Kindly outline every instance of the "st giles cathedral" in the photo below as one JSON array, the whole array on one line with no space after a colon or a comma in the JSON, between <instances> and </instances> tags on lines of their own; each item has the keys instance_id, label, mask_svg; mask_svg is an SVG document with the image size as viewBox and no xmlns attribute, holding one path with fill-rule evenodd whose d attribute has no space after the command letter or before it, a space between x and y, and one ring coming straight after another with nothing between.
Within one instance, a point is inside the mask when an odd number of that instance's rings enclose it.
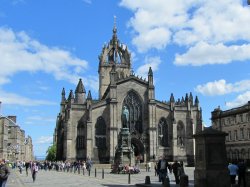
<instances>
[{"instance_id":1,"label":"st giles cathedral","mask_svg":"<svg viewBox=\"0 0 250 187\"><path fill-rule=\"evenodd\" d=\"M131 141L134 151L134 158L144 162L157 159L163 155L170 161L177 160L181 160L189 164L194 163L194 138L191 136L202 129L202 111L200 107L198 97L193 98L192 93L186 94L181 99L175 99L173 93L168 94L169 101L165 102L160 101L155 98L155 91L153 71L149 67L147 80L139 77L133 73L131 66L131 55L126 45L121 44L117 36L117 29L114 23L112 39L107 44L103 46L99 59L98 74L99 72L99 97L97 100L92 98L91 91L86 92L82 79L80 79L74 91L70 89L67 99L64 87L62 90L61 96L60 111L58 115L54 135L54 142L57 148L56 152L57 160L83 160L90 158L96 163L112 163L114 160L115 152L118 142L118 137L122 124L122 113L124 106L128 111L128 121L127 125L131 136Z\"/></svg>"}]
</instances>

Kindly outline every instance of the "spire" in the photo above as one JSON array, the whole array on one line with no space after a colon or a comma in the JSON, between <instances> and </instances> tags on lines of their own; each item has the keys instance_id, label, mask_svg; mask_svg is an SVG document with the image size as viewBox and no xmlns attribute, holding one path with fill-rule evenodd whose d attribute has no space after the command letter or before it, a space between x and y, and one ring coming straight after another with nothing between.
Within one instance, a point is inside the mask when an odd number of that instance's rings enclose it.
<instances>
[{"instance_id":1,"label":"spire","mask_svg":"<svg viewBox=\"0 0 250 187\"><path fill-rule=\"evenodd\" d=\"M170 100L170 102L174 103L175 101L173 94L174 93L171 93Z\"/></svg>"},{"instance_id":2,"label":"spire","mask_svg":"<svg viewBox=\"0 0 250 187\"><path fill-rule=\"evenodd\" d=\"M79 79L79 81L75 91L75 93L86 93L86 91L82 82L82 79Z\"/></svg>"},{"instance_id":3,"label":"spire","mask_svg":"<svg viewBox=\"0 0 250 187\"><path fill-rule=\"evenodd\" d=\"M148 82L151 87L153 84L153 72L151 67L149 67L148 76Z\"/></svg>"},{"instance_id":4,"label":"spire","mask_svg":"<svg viewBox=\"0 0 250 187\"><path fill-rule=\"evenodd\" d=\"M74 99L74 97L73 90L70 90L70 93L68 97L68 100Z\"/></svg>"},{"instance_id":5,"label":"spire","mask_svg":"<svg viewBox=\"0 0 250 187\"><path fill-rule=\"evenodd\" d=\"M61 102L64 102L66 100L65 95L65 89L63 87L61 94Z\"/></svg>"},{"instance_id":6,"label":"spire","mask_svg":"<svg viewBox=\"0 0 250 187\"><path fill-rule=\"evenodd\" d=\"M193 104L193 97L192 92L190 92L189 99L189 100L191 104L192 106Z\"/></svg>"},{"instance_id":7,"label":"spire","mask_svg":"<svg viewBox=\"0 0 250 187\"><path fill-rule=\"evenodd\" d=\"M148 76L153 76L153 72L151 67L149 67Z\"/></svg>"},{"instance_id":8,"label":"spire","mask_svg":"<svg viewBox=\"0 0 250 187\"><path fill-rule=\"evenodd\" d=\"M88 92L87 100L92 100L92 97L90 89Z\"/></svg>"},{"instance_id":9,"label":"spire","mask_svg":"<svg viewBox=\"0 0 250 187\"><path fill-rule=\"evenodd\" d=\"M65 88L63 87L61 94L63 96L65 96Z\"/></svg>"},{"instance_id":10,"label":"spire","mask_svg":"<svg viewBox=\"0 0 250 187\"><path fill-rule=\"evenodd\" d=\"M113 39L116 39L117 41L117 34L116 36L117 31L116 22L116 16L114 16L114 21L113 34Z\"/></svg>"},{"instance_id":11,"label":"spire","mask_svg":"<svg viewBox=\"0 0 250 187\"><path fill-rule=\"evenodd\" d=\"M188 101L188 93L186 93L185 100L186 104Z\"/></svg>"},{"instance_id":12,"label":"spire","mask_svg":"<svg viewBox=\"0 0 250 187\"><path fill-rule=\"evenodd\" d=\"M197 95L195 98L195 106L199 106L199 101Z\"/></svg>"}]
</instances>

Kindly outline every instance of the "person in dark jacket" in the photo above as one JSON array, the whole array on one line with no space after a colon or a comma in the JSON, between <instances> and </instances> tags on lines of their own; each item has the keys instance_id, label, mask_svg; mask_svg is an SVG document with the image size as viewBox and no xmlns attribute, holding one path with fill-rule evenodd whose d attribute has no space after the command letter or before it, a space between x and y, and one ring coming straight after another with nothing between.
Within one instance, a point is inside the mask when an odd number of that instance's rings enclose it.
<instances>
[{"instance_id":1,"label":"person in dark jacket","mask_svg":"<svg viewBox=\"0 0 250 187\"><path fill-rule=\"evenodd\" d=\"M5 186L7 182L8 177L10 173L8 166L6 164L4 159L1 159L0 162L0 187L5 187Z\"/></svg>"},{"instance_id":2,"label":"person in dark jacket","mask_svg":"<svg viewBox=\"0 0 250 187\"><path fill-rule=\"evenodd\" d=\"M246 166L243 160L241 160L238 165L238 183L239 187L241 186L241 182L243 182L243 186L246 187Z\"/></svg>"},{"instance_id":3,"label":"person in dark jacket","mask_svg":"<svg viewBox=\"0 0 250 187\"><path fill-rule=\"evenodd\" d=\"M175 161L172 165L172 170L174 174L176 183L177 184L181 183L180 182L180 174L181 166L179 162Z\"/></svg>"},{"instance_id":4,"label":"person in dark jacket","mask_svg":"<svg viewBox=\"0 0 250 187\"><path fill-rule=\"evenodd\" d=\"M157 166L159 177L159 182L164 182L164 179L167 177L168 169L171 171L171 167L167 161L165 155L163 158L162 156L157 165Z\"/></svg>"}]
</instances>

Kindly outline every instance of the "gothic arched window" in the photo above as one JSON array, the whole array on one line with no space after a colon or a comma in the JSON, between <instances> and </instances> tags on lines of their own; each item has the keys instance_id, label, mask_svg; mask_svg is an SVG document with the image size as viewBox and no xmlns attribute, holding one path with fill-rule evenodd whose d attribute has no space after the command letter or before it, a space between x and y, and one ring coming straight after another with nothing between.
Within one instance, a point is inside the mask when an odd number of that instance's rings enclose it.
<instances>
[{"instance_id":1,"label":"gothic arched window","mask_svg":"<svg viewBox=\"0 0 250 187\"><path fill-rule=\"evenodd\" d=\"M184 146L185 142L185 129L184 125L182 121L178 121L177 128L177 145L182 146Z\"/></svg>"},{"instance_id":2,"label":"gothic arched window","mask_svg":"<svg viewBox=\"0 0 250 187\"><path fill-rule=\"evenodd\" d=\"M159 145L166 147L168 146L168 125L166 119L162 117L159 122L158 127L158 139Z\"/></svg>"},{"instance_id":3,"label":"gothic arched window","mask_svg":"<svg viewBox=\"0 0 250 187\"><path fill-rule=\"evenodd\" d=\"M85 140L84 132L85 128L84 127L84 123L82 122L80 122L77 127L77 148L80 149L84 149L84 138Z\"/></svg>"},{"instance_id":4,"label":"gothic arched window","mask_svg":"<svg viewBox=\"0 0 250 187\"><path fill-rule=\"evenodd\" d=\"M105 119L104 121L103 117L98 117L95 127L95 143L96 147L100 149L101 148L106 148L106 128Z\"/></svg>"},{"instance_id":5,"label":"gothic arched window","mask_svg":"<svg viewBox=\"0 0 250 187\"><path fill-rule=\"evenodd\" d=\"M126 97L125 97L122 108L125 106L126 106L129 112L128 127L129 128L131 133L135 132L135 133L137 132L141 134L143 132L142 121L142 103L139 97L134 91L130 91Z\"/></svg>"}]
</instances>

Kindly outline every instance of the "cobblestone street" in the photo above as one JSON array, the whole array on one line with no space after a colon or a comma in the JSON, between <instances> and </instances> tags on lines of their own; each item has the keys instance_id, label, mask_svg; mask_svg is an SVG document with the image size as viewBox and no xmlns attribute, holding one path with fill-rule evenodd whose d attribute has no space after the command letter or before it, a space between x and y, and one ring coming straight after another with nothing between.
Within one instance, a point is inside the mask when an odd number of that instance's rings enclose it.
<instances>
[{"instance_id":1,"label":"cobblestone street","mask_svg":"<svg viewBox=\"0 0 250 187\"><path fill-rule=\"evenodd\" d=\"M9 178L7 183L7 187L37 187L35 186L44 187L58 187L56 186L65 187L77 187L82 186L101 187L105 186L114 187L131 186L135 186L136 184L140 184L145 182L145 177L150 175L151 182L151 186L156 187L162 186L160 182L158 182L158 178L153 171L150 172L142 171L138 174L131 175L131 181L128 185L128 174L110 174L108 169L104 170L104 179L102 179L102 169L97 170L97 174L95 178L95 173L93 168L90 176L87 175L83 176L82 174L52 171L45 171L43 170L38 172L36 181L33 183L30 172L28 177L24 171L21 175L17 170L11 170L11 174ZM194 168L185 168L186 173L189 177L189 181L190 186L193 186L193 172ZM169 174L170 179L172 187L176 187L173 174Z\"/></svg>"}]
</instances>

